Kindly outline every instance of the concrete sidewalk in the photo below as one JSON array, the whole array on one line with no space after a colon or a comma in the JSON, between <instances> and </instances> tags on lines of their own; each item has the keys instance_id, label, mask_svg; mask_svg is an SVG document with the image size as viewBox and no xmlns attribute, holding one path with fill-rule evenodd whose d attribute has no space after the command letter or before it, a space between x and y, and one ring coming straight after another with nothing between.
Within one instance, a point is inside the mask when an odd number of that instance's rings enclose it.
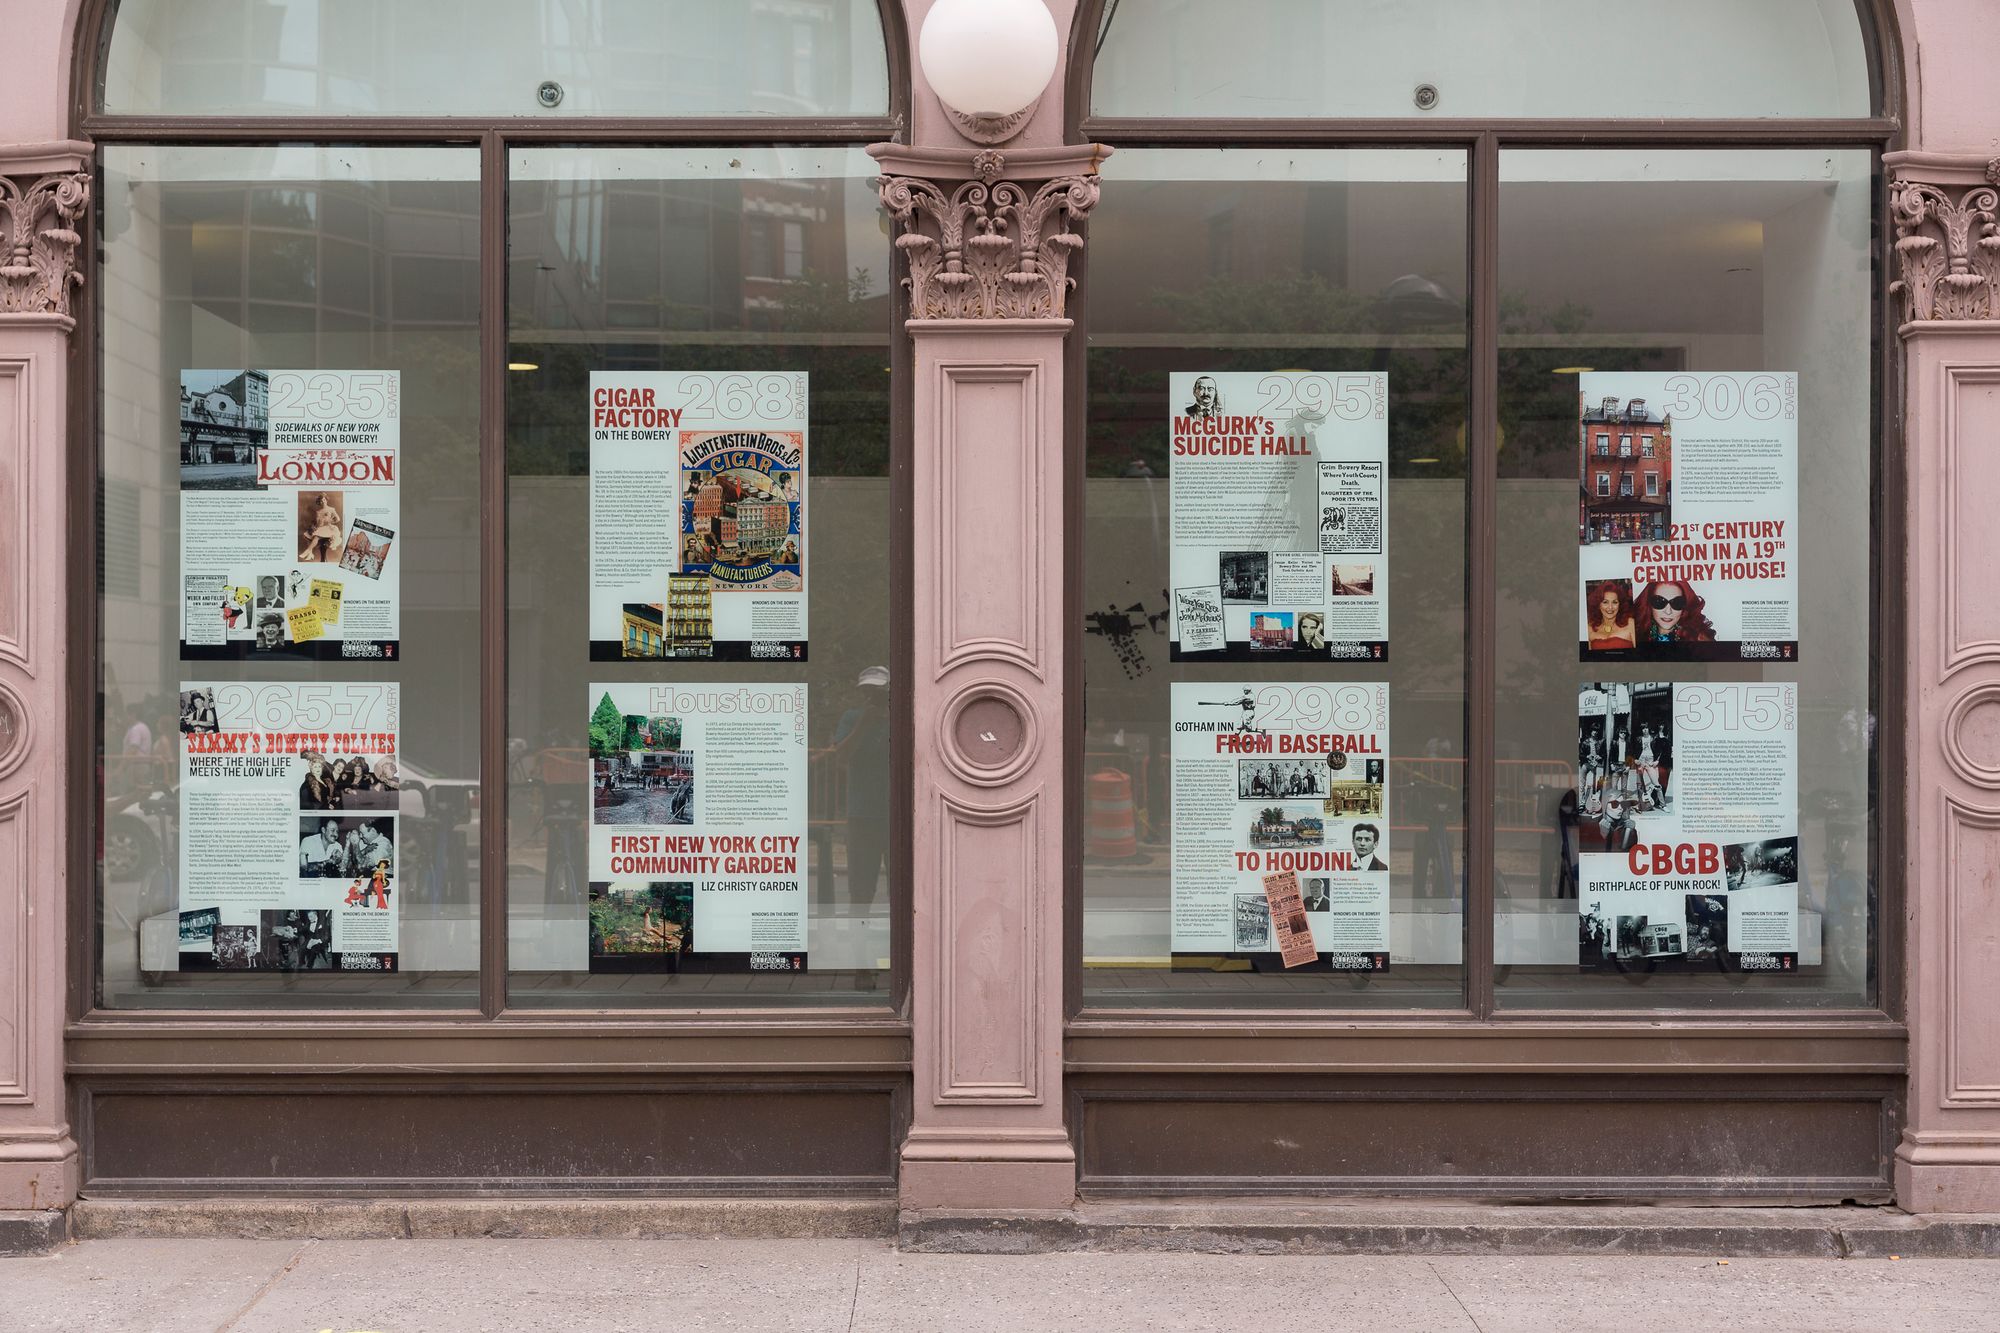
<instances>
[{"instance_id":1,"label":"concrete sidewalk","mask_svg":"<svg viewBox=\"0 0 2000 1333\"><path fill-rule=\"evenodd\" d=\"M845 1330L1084 1330L1362 1328L1372 1333L1539 1333L1752 1328L1820 1333L2000 1329L2000 1262L1989 1260L1734 1259L1717 1257L1513 1258L1071 1253L1007 1256L908 1254L878 1240L85 1240L42 1257L0 1260L0 1328L10 1333L269 1333L474 1331Z\"/></svg>"}]
</instances>

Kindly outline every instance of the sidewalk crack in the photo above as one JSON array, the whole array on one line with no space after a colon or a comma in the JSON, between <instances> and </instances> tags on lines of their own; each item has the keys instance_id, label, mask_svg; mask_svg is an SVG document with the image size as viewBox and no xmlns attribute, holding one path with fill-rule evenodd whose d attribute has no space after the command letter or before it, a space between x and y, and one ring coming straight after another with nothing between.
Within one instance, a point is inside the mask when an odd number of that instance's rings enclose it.
<instances>
[{"instance_id":1,"label":"sidewalk crack","mask_svg":"<svg viewBox=\"0 0 2000 1333\"><path fill-rule=\"evenodd\" d=\"M311 1247L318 1242L314 1239L307 1239L282 1267L261 1285L245 1304L238 1309L223 1323L217 1327L216 1333L228 1333L284 1278L297 1266Z\"/></svg>"},{"instance_id":2,"label":"sidewalk crack","mask_svg":"<svg viewBox=\"0 0 2000 1333\"><path fill-rule=\"evenodd\" d=\"M851 1294L849 1319L847 1328L848 1333L852 1333L856 1311L858 1307L858 1294L861 1277L861 1261L858 1257L855 1262L854 1280Z\"/></svg>"},{"instance_id":3,"label":"sidewalk crack","mask_svg":"<svg viewBox=\"0 0 2000 1333\"><path fill-rule=\"evenodd\" d=\"M1477 1319L1465 1305L1451 1285L1436 1268L1434 1263L1426 1260L1426 1265L1465 1315L1476 1333L1485 1333Z\"/></svg>"}]
</instances>

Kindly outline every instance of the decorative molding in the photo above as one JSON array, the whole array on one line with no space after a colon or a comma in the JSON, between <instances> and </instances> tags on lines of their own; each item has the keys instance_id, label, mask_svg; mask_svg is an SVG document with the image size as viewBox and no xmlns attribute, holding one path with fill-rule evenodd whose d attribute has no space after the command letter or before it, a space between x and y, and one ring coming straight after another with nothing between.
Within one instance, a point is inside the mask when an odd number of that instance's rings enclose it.
<instances>
[{"instance_id":1,"label":"decorative molding","mask_svg":"<svg viewBox=\"0 0 2000 1333\"><path fill-rule=\"evenodd\" d=\"M944 585L955 592L938 600L935 678L974 661L1005 661L1044 680L1044 598L1047 592L1044 481L1035 440L1046 427L1044 368L1040 362L996 362L968 360L938 364L935 434L940 444L932 511L942 526L934 544ZM1005 586L1011 596L974 602L961 591L984 578ZM968 390L998 386L1004 401L967 404ZM1002 410L1011 403L1013 420L1009 424ZM979 513L977 523L964 516Z\"/></svg>"},{"instance_id":2,"label":"decorative molding","mask_svg":"<svg viewBox=\"0 0 2000 1333\"><path fill-rule=\"evenodd\" d=\"M996 806L979 805L939 792L939 898L933 947L944 974L935 1000L940 1009L932 1097L935 1105L1042 1105L1046 992L1042 969L1047 951L1041 908L1047 896L1036 862L1042 848L1038 816L1042 791L1038 786L1016 801ZM979 883L981 874L999 877L1020 891L994 894ZM1013 1015L995 1009L995 1004L1016 1006Z\"/></svg>"},{"instance_id":3,"label":"decorative molding","mask_svg":"<svg viewBox=\"0 0 2000 1333\"><path fill-rule=\"evenodd\" d=\"M1032 767L1039 754L1043 729L1040 711L1028 695L1008 681L997 678L974 679L949 698L938 713L936 742L939 756L954 776L975 787L1001 787L1018 779ZM1018 737L997 764L982 763L962 743L960 723L968 709L983 702L1010 710L1019 729Z\"/></svg>"},{"instance_id":4,"label":"decorative molding","mask_svg":"<svg viewBox=\"0 0 2000 1333\"><path fill-rule=\"evenodd\" d=\"M1964 188L1962 169L1942 169L1932 162L1907 162L1897 165L1891 196L1900 274L1889 290L1902 298L1904 322L1921 326L1930 321L2000 321L2000 186L2000 157L1986 162L1983 183ZM1914 176L1950 176L1943 184Z\"/></svg>"},{"instance_id":5,"label":"decorative molding","mask_svg":"<svg viewBox=\"0 0 2000 1333\"><path fill-rule=\"evenodd\" d=\"M2000 864L2000 811L1973 806L1944 797L1945 834L1941 872L1945 898L1939 924L1944 976L1942 1023L1944 1070L1935 1105L1942 1109L1990 1109L2000 1105L2000 1052L1991 1048L1996 1025L1990 1005L1983 1002L1992 954L1994 908L1993 869ZM1978 1137L2000 1151L1990 1130ZM1968 1023L1982 1029L1968 1033Z\"/></svg>"},{"instance_id":6,"label":"decorative molding","mask_svg":"<svg viewBox=\"0 0 2000 1333\"><path fill-rule=\"evenodd\" d=\"M1985 503L2000 477L1972 474L1992 467L1982 443L1989 422L1979 421L1969 430L1964 418L1965 388L2000 386L2000 368L1986 362L1947 361L1940 364L1941 465L1937 479L1939 561L1942 572L1941 612L1935 619L1941 638L1938 677L1941 681L1972 665L2000 666L2000 626L1990 623L1972 628L1963 621L1962 575L1977 567L1968 564L1972 552L1984 545ZM2000 334L2000 323L1974 325L1992 335ZM1966 507L1966 523L1961 525L1961 503ZM1980 604L1974 587L1975 607Z\"/></svg>"},{"instance_id":7,"label":"decorative molding","mask_svg":"<svg viewBox=\"0 0 2000 1333\"><path fill-rule=\"evenodd\" d=\"M1014 138L1025 128L1046 95L1046 90L1026 107L1009 115L1002 116L965 113L939 99L939 104L956 129L966 138L975 143L988 146L1004 143Z\"/></svg>"},{"instance_id":8,"label":"decorative molding","mask_svg":"<svg viewBox=\"0 0 2000 1333\"><path fill-rule=\"evenodd\" d=\"M931 180L886 174L877 181L884 207L903 228L895 243L909 267L903 284L910 293L910 318L1005 320L1061 318L1074 280L1067 275L1070 259L1083 245L1082 237L1067 227L1087 216L1099 198L1099 184L1094 174L1053 178L1032 191L1026 184L996 179L1005 162L1000 154L983 155L967 169L992 173L996 180L969 179L947 192Z\"/></svg>"},{"instance_id":9,"label":"decorative molding","mask_svg":"<svg viewBox=\"0 0 2000 1333\"><path fill-rule=\"evenodd\" d=\"M0 998L0 1017L11 1017L11 1023L0 1022L0 1037L7 1037L6 1048L0 1048L0 1106L32 1106L36 1103L36 1037L40 1008L36 991L40 980L37 956L36 917L30 906L39 883L46 877L36 875L31 852L36 843L31 788L0 804L0 914L0 978L11 978L10 994ZM19 1137L15 1129L0 1133L0 1154Z\"/></svg>"},{"instance_id":10,"label":"decorative molding","mask_svg":"<svg viewBox=\"0 0 2000 1333\"><path fill-rule=\"evenodd\" d=\"M72 319L71 290L83 284L79 261L82 219L91 201L92 177L85 171L67 170L36 174L0 175L0 315L51 315Z\"/></svg>"}]
</instances>

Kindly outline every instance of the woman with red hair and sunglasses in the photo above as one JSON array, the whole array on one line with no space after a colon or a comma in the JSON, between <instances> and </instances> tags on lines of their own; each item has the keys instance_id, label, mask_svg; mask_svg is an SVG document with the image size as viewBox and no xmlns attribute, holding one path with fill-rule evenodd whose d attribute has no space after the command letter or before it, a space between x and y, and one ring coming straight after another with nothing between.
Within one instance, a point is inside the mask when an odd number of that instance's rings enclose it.
<instances>
[{"instance_id":1,"label":"woman with red hair and sunglasses","mask_svg":"<svg viewBox=\"0 0 2000 1333\"><path fill-rule=\"evenodd\" d=\"M1656 582L1648 585L1638 599L1637 605L1639 646L1715 642L1715 630L1704 614L1705 600L1687 582Z\"/></svg>"}]
</instances>

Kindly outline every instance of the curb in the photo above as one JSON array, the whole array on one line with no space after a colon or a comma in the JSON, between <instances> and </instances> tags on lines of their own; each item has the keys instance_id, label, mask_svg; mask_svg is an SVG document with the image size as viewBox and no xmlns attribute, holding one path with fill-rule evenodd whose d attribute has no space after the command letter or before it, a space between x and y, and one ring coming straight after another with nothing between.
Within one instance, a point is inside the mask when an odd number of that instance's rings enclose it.
<instances>
[{"instance_id":1,"label":"curb","mask_svg":"<svg viewBox=\"0 0 2000 1333\"><path fill-rule=\"evenodd\" d=\"M893 1200L652 1200L584 1199L502 1200L99 1200L81 1200L71 1209L71 1230L77 1239L142 1238L209 1239L477 1239L481 1238L692 1239L831 1239L888 1238L896 1231L896 1206Z\"/></svg>"},{"instance_id":2,"label":"curb","mask_svg":"<svg viewBox=\"0 0 2000 1333\"><path fill-rule=\"evenodd\" d=\"M0 1258L38 1255L46 1253L65 1243L70 1237L67 1214L60 1210L0 1210Z\"/></svg>"},{"instance_id":3,"label":"curb","mask_svg":"<svg viewBox=\"0 0 2000 1333\"><path fill-rule=\"evenodd\" d=\"M1709 1256L1823 1258L2000 1258L2000 1215L1917 1217L1887 1208L1513 1207L1197 1206L1084 1205L1070 1211L993 1214L941 1210L901 1213L897 1232L899 1249L918 1253L1009 1254L1068 1252L1169 1252L1222 1254L1295 1255Z\"/></svg>"}]
</instances>

